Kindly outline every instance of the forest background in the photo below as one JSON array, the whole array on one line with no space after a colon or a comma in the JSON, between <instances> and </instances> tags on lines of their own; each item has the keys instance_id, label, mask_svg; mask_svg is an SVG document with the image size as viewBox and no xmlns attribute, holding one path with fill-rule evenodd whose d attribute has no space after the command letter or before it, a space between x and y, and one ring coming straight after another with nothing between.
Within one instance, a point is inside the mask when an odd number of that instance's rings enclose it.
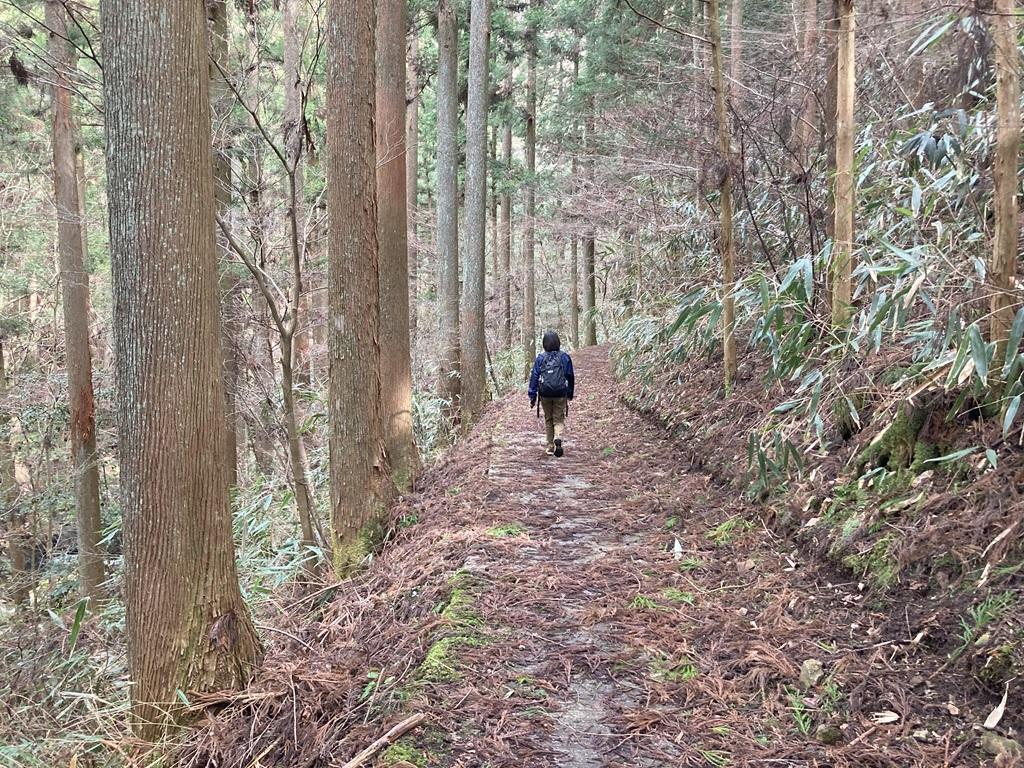
<instances>
[{"instance_id":1,"label":"forest background","mask_svg":"<svg viewBox=\"0 0 1024 768\"><path fill-rule=\"evenodd\" d=\"M388 448L399 491L469 425L488 399L520 385L543 328L558 328L572 347L609 342L634 404L680 430L699 422L707 428L691 436L722 472L743 451L736 490L764 503L767 517L877 586L970 581L972 599L1010 614L1019 558L1020 491L1024 314L1020 262L1020 42L1017 4L1001 0L936 5L925 0L872 0L850 1L557 0L470 6L443 2L378 7L378 41L402 39L378 57L376 158L381 221L399 222L404 237L381 239L379 330L382 381L402 383L412 404L407 434ZM115 364L101 19L97 2L8 2L0 6L0 52L8 66L0 91L0 288L3 385L4 604L0 631L11 717L2 728L6 758L50 764L31 743L53 732L49 724L28 724L38 703L55 704L53 722L98 745L116 730L128 701ZM331 530L328 243L329 7L317 0L209 3L212 124L233 526L242 594L254 612L338 554ZM84 369L95 391L95 481L83 481L73 407ZM345 559L362 563L404 522L383 519ZM62 240L76 242L89 282L84 286ZM684 396L697 369L708 399ZM1014 646L995 686L1021 662ZM104 641L77 646L82 626Z\"/></svg>"}]
</instances>

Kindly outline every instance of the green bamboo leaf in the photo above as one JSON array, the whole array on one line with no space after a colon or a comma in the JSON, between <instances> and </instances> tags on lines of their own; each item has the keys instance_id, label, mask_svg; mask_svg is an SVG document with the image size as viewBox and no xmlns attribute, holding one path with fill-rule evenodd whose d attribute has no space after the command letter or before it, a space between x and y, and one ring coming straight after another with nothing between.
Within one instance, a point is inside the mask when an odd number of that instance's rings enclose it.
<instances>
[{"instance_id":1,"label":"green bamboo leaf","mask_svg":"<svg viewBox=\"0 0 1024 768\"><path fill-rule=\"evenodd\" d=\"M998 457L995 451L991 448L987 448L985 452L986 457L993 469L996 469L998 466Z\"/></svg>"},{"instance_id":2,"label":"green bamboo leaf","mask_svg":"<svg viewBox=\"0 0 1024 768\"><path fill-rule=\"evenodd\" d=\"M88 602L87 598L79 601L79 603L71 629L69 641L69 646L68 655L69 657L74 653L85 616Z\"/></svg>"},{"instance_id":3,"label":"green bamboo leaf","mask_svg":"<svg viewBox=\"0 0 1024 768\"><path fill-rule=\"evenodd\" d=\"M945 383L947 389L952 387L957 381L966 363L969 346L967 338L962 338L951 368Z\"/></svg>"},{"instance_id":4,"label":"green bamboo leaf","mask_svg":"<svg viewBox=\"0 0 1024 768\"><path fill-rule=\"evenodd\" d=\"M1018 354L1021 341L1024 336L1024 308L1021 308L1017 313L1013 322L1007 344L1003 372L1004 379L1008 377L1010 367L1014 359Z\"/></svg>"},{"instance_id":5,"label":"green bamboo leaf","mask_svg":"<svg viewBox=\"0 0 1024 768\"><path fill-rule=\"evenodd\" d=\"M959 450L946 455L926 460L922 463L926 464L930 463L941 464L951 462L966 457L975 453L979 450L978 446L971 447Z\"/></svg>"},{"instance_id":6,"label":"green bamboo leaf","mask_svg":"<svg viewBox=\"0 0 1024 768\"><path fill-rule=\"evenodd\" d=\"M1008 436L1020 407L1022 397L1019 393L1011 401L1007 408L1003 421L1003 429L1002 433L1004 438Z\"/></svg>"},{"instance_id":7,"label":"green bamboo leaf","mask_svg":"<svg viewBox=\"0 0 1024 768\"><path fill-rule=\"evenodd\" d=\"M987 381L989 370L989 365L988 350L977 324L975 324L970 327L968 334L970 343L971 356L974 362L976 372L982 383L987 385Z\"/></svg>"},{"instance_id":8,"label":"green bamboo leaf","mask_svg":"<svg viewBox=\"0 0 1024 768\"><path fill-rule=\"evenodd\" d=\"M957 20L955 16L943 22L938 23L925 29L914 42L911 47L909 52L911 56L918 55L936 43L953 27Z\"/></svg>"}]
</instances>

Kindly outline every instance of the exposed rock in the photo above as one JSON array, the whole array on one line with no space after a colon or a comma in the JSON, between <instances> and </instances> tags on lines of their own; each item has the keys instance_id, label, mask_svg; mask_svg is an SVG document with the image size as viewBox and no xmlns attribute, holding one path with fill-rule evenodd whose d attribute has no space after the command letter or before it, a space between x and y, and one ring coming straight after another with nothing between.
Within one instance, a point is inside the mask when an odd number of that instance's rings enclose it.
<instances>
[{"instance_id":1,"label":"exposed rock","mask_svg":"<svg viewBox=\"0 0 1024 768\"><path fill-rule=\"evenodd\" d=\"M807 659L802 663L799 678L799 684L806 690L813 688L821 679L823 675L823 666L822 662L816 659Z\"/></svg>"}]
</instances>

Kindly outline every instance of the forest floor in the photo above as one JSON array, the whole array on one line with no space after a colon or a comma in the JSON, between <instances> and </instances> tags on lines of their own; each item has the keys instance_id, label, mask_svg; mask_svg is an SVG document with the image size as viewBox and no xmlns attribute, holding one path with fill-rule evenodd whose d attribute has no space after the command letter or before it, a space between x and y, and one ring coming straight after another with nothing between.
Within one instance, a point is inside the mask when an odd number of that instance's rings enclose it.
<instances>
[{"instance_id":1,"label":"forest floor","mask_svg":"<svg viewBox=\"0 0 1024 768\"><path fill-rule=\"evenodd\" d=\"M962 766L1018 764L1011 753L987 764L979 743L992 700L974 697L943 667L947 655L929 647L904 597L880 595L774 535L742 501L691 465L681 445L621 403L604 348L576 355L578 387L569 415L565 458L544 456L543 428L521 392L490 405L474 432L449 452L396 511L398 534L362 577L282 604L266 666L247 692L201 702L210 715L181 755L187 765L341 765L407 715L424 713L424 723L377 756L375 765L620 767L633 766Z\"/></svg>"}]
</instances>

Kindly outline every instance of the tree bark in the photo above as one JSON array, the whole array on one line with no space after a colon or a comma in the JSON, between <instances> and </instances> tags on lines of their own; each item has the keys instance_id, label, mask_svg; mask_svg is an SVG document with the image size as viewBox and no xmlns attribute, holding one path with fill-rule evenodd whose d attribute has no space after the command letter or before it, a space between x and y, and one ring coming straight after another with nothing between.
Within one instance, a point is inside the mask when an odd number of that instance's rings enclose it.
<instances>
[{"instance_id":1,"label":"tree bark","mask_svg":"<svg viewBox=\"0 0 1024 768\"><path fill-rule=\"evenodd\" d=\"M832 264L832 326L842 330L848 326L851 311L855 202L855 185L853 173L854 151L855 50L854 43L855 19L853 0L839 0L839 38L837 52L836 107L835 119L836 155L834 194L835 216Z\"/></svg>"},{"instance_id":2,"label":"tree bark","mask_svg":"<svg viewBox=\"0 0 1024 768\"><path fill-rule=\"evenodd\" d=\"M102 8L112 278L119 389L117 403L123 505L128 654L136 728L145 739L159 735L177 710L177 691L208 691L241 686L248 680L262 653L238 586L222 437L225 426L222 361L220 346L205 5L185 0L107 0Z\"/></svg>"},{"instance_id":3,"label":"tree bark","mask_svg":"<svg viewBox=\"0 0 1024 768\"><path fill-rule=\"evenodd\" d=\"M228 220L232 206L232 178L230 141L223 136L231 131L215 129L223 122L229 120L233 102L230 88L222 73L228 67L228 5L226 0L213 0L207 4L209 32L211 110L214 124L213 169L217 215ZM224 450L230 488L238 485L239 422L237 404L239 373L240 343L242 328L239 316L240 282L234 271L228 247L222 238L218 238L218 247L221 293L220 309L224 360L225 416Z\"/></svg>"},{"instance_id":4,"label":"tree bark","mask_svg":"<svg viewBox=\"0 0 1024 768\"><path fill-rule=\"evenodd\" d=\"M579 292L579 242L577 237L572 236L570 246L571 255L570 274L570 326L571 338L574 348L580 346L580 332L579 317L580 313ZM571 161L571 175L574 184L578 182L579 165L577 148L573 153ZM579 77L579 51L573 55L573 83L574 87L578 85Z\"/></svg>"},{"instance_id":5,"label":"tree bark","mask_svg":"<svg viewBox=\"0 0 1024 768\"><path fill-rule=\"evenodd\" d=\"M299 11L302 0L282 0L284 86L285 100L284 123L284 138L287 161L288 193L287 198L289 207L286 219L286 238L298 252L298 275L300 279L306 263L306 245L305 226L306 222L304 158L305 144L304 140L303 73L303 43L299 29ZM295 317L295 327L293 343L293 373L296 384L308 390L312 384L311 332L304 320L300 322L301 310L306 304L303 286L300 282L299 299L293 310Z\"/></svg>"},{"instance_id":6,"label":"tree bark","mask_svg":"<svg viewBox=\"0 0 1024 768\"><path fill-rule=\"evenodd\" d=\"M995 50L997 115L997 137L993 171L994 187L995 235L990 272L992 286L991 311L989 330L990 340L996 344L995 366L1001 368L1007 353L1007 342L1016 312L1021 303L1021 293L1013 288L1017 270L1019 234L1017 195L1019 187L1017 175L1021 145L1020 86L1020 56L1018 46L1017 4L1015 0L996 0L992 25L992 31Z\"/></svg>"},{"instance_id":7,"label":"tree bark","mask_svg":"<svg viewBox=\"0 0 1024 768\"><path fill-rule=\"evenodd\" d=\"M814 134L817 127L817 102L813 88L813 71L815 66L818 42L817 11L818 0L804 0L802 52L804 89L801 100L801 104L796 131L794 158L795 172L802 174L809 173Z\"/></svg>"},{"instance_id":8,"label":"tree bark","mask_svg":"<svg viewBox=\"0 0 1024 768\"><path fill-rule=\"evenodd\" d=\"M68 37L66 9L59 0L47 0L45 12L49 34L49 55L53 70L53 100L52 149L59 264L61 281L70 421L70 449L75 482L80 592L94 606L103 600L104 562L100 544L101 530L99 478L98 474L91 350L89 335L89 279L85 264L85 241L80 182L78 169L77 124L73 111L70 79L75 63Z\"/></svg>"},{"instance_id":9,"label":"tree bark","mask_svg":"<svg viewBox=\"0 0 1024 768\"><path fill-rule=\"evenodd\" d=\"M598 342L597 336L596 297L596 239L592 229L585 237L583 242L584 250L583 260L584 274L584 300L583 305L584 323L584 346L595 346Z\"/></svg>"},{"instance_id":10,"label":"tree bark","mask_svg":"<svg viewBox=\"0 0 1024 768\"><path fill-rule=\"evenodd\" d=\"M291 476L302 538L301 543L307 550L315 545L314 523L317 513L313 486L309 476L307 455L299 424L299 408L295 399L296 378L294 365L296 361L295 346L295 339L292 329L280 335L280 365L282 376L282 385L283 411Z\"/></svg>"},{"instance_id":11,"label":"tree bark","mask_svg":"<svg viewBox=\"0 0 1024 768\"><path fill-rule=\"evenodd\" d=\"M330 0L328 21L327 132L328 139L327 192L329 219L328 249L329 255L329 364L330 476L334 566L339 576L348 573L362 561L369 550L369 529L384 515L386 503L381 408L380 361L380 296L375 131L375 24L373 0Z\"/></svg>"},{"instance_id":12,"label":"tree bark","mask_svg":"<svg viewBox=\"0 0 1024 768\"><path fill-rule=\"evenodd\" d=\"M414 357L418 332L418 299L419 295L418 276L419 259L417 233L419 161L419 78L418 67L419 43L417 31L413 29L409 35L406 143L407 239L408 243L408 271L410 302L410 347Z\"/></svg>"},{"instance_id":13,"label":"tree bark","mask_svg":"<svg viewBox=\"0 0 1024 768\"><path fill-rule=\"evenodd\" d=\"M489 86L488 77L488 53L490 0L471 0L470 45L466 118L466 174L464 248L465 257L463 286L461 363L462 389L461 407L463 427L468 428L480 413L487 395L485 362L486 350L484 309L486 260L485 249L487 179L487 126Z\"/></svg>"},{"instance_id":14,"label":"tree bark","mask_svg":"<svg viewBox=\"0 0 1024 768\"><path fill-rule=\"evenodd\" d=\"M737 366L734 332L735 314L733 290L735 281L735 247L733 235L732 168L732 158L728 116L723 73L721 32L719 18L719 0L709 0L708 29L712 47L713 68L713 88L715 92L715 107L719 149L719 162L724 165L720 190L720 235L719 248L723 270L722 290L723 294L723 363L725 388L727 393L731 391L734 382Z\"/></svg>"},{"instance_id":15,"label":"tree bark","mask_svg":"<svg viewBox=\"0 0 1024 768\"><path fill-rule=\"evenodd\" d=\"M583 238L583 277L584 281L583 292L583 346L595 346L597 342L596 272L596 234L593 227L589 226ZM584 145L588 156L585 160L588 186L593 189L595 177L595 142L594 138L595 132L594 100L591 96L588 104L585 125L585 134Z\"/></svg>"},{"instance_id":16,"label":"tree bark","mask_svg":"<svg viewBox=\"0 0 1024 768\"><path fill-rule=\"evenodd\" d=\"M455 423L461 389L460 295L458 231L458 79L458 30L453 0L438 0L438 15L437 150L436 162L437 184L437 234L439 313L439 342L438 381L440 394L450 402L449 421Z\"/></svg>"},{"instance_id":17,"label":"tree bark","mask_svg":"<svg viewBox=\"0 0 1024 768\"><path fill-rule=\"evenodd\" d=\"M385 445L391 477L400 493L411 490L419 469L419 460L413 432L412 401L412 371L409 320L409 290L406 175L406 62L405 51L406 29L406 0L377 0L376 45L376 137L380 305L380 333L387 341L387 353L380 356L381 403Z\"/></svg>"},{"instance_id":18,"label":"tree bark","mask_svg":"<svg viewBox=\"0 0 1024 768\"><path fill-rule=\"evenodd\" d=\"M527 180L524 191L525 195L523 257L524 287L523 325L524 378L529 379L537 352L535 260L536 172L536 128L537 106L536 79L537 52L536 39L537 30L531 27L526 30L527 62L526 127L525 147Z\"/></svg>"},{"instance_id":19,"label":"tree bark","mask_svg":"<svg viewBox=\"0 0 1024 768\"><path fill-rule=\"evenodd\" d=\"M8 408L0 406L0 499L4 507L3 521L7 539L7 550L11 568L10 598L15 605L20 605L27 601L31 590L31 584L27 553L27 539L24 516L19 509L19 491L15 471L15 459L10 438L10 417ZM6 399L8 390L5 355L2 338L0 338L0 400Z\"/></svg>"},{"instance_id":20,"label":"tree bark","mask_svg":"<svg viewBox=\"0 0 1024 768\"><path fill-rule=\"evenodd\" d=\"M500 291L501 295L502 341L504 349L510 349L512 345L511 280L511 227L512 201L509 185L512 169L512 123L508 120L503 128L501 164L505 170L505 184L500 203L499 237L500 245L501 278ZM511 98L513 82L513 69L510 63L506 83L507 98Z\"/></svg>"},{"instance_id":21,"label":"tree bark","mask_svg":"<svg viewBox=\"0 0 1024 768\"><path fill-rule=\"evenodd\" d=\"M730 104L733 109L738 109L742 100L740 94L740 84L742 80L742 36L743 14L743 0L731 0L729 13L730 35L730 42L729 77L730 81L728 89Z\"/></svg>"}]
</instances>

